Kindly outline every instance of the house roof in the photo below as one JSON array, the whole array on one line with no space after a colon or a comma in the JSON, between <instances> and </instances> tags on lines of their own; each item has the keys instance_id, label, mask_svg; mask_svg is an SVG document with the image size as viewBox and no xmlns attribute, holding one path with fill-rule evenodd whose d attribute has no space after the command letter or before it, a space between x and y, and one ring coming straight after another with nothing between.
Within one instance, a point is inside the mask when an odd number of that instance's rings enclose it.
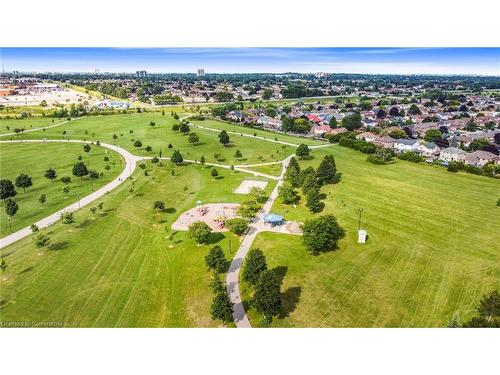
<instances>
[{"instance_id":1,"label":"house roof","mask_svg":"<svg viewBox=\"0 0 500 375\"><path fill-rule=\"evenodd\" d=\"M485 151L479 150L466 155L466 160L481 159L488 160L492 160L497 157L496 156L495 154Z\"/></svg>"},{"instance_id":2,"label":"house roof","mask_svg":"<svg viewBox=\"0 0 500 375\"><path fill-rule=\"evenodd\" d=\"M397 143L409 146L411 146L418 142L417 141L412 139L407 139L401 138L403 139L398 139L394 140L395 145Z\"/></svg>"},{"instance_id":3,"label":"house roof","mask_svg":"<svg viewBox=\"0 0 500 375\"><path fill-rule=\"evenodd\" d=\"M421 145L429 149L436 149L434 148L439 147L433 142L426 142Z\"/></svg>"},{"instance_id":4,"label":"house roof","mask_svg":"<svg viewBox=\"0 0 500 375\"><path fill-rule=\"evenodd\" d=\"M441 151L442 153L453 154L459 154L463 155L467 153L466 152L459 148L455 147L450 147Z\"/></svg>"}]
</instances>

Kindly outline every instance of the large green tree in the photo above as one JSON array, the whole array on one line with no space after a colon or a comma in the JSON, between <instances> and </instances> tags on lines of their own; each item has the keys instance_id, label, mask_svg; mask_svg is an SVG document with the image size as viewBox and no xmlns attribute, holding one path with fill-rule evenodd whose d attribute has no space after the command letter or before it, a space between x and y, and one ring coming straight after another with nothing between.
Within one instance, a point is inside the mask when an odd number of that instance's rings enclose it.
<instances>
[{"instance_id":1,"label":"large green tree","mask_svg":"<svg viewBox=\"0 0 500 375\"><path fill-rule=\"evenodd\" d=\"M248 221L242 218L235 218L228 220L225 222L225 226L233 233L239 236L243 235L247 230L248 228Z\"/></svg>"},{"instance_id":2,"label":"large green tree","mask_svg":"<svg viewBox=\"0 0 500 375\"><path fill-rule=\"evenodd\" d=\"M81 178L82 180L83 176L85 176L89 174L89 172L86 165L82 162L81 161L74 164L72 172L73 174L74 175Z\"/></svg>"},{"instance_id":3,"label":"large green tree","mask_svg":"<svg viewBox=\"0 0 500 375\"><path fill-rule=\"evenodd\" d=\"M208 253L205 257L205 263L207 268L211 269L217 273L222 273L226 271L227 265L227 260L221 246L217 245L210 249Z\"/></svg>"},{"instance_id":4,"label":"large green tree","mask_svg":"<svg viewBox=\"0 0 500 375\"><path fill-rule=\"evenodd\" d=\"M219 142L225 146L226 145L230 142L230 138L228 134L225 130L222 130L220 134L219 135Z\"/></svg>"},{"instance_id":5,"label":"large green tree","mask_svg":"<svg viewBox=\"0 0 500 375\"><path fill-rule=\"evenodd\" d=\"M189 134L188 139L189 143L192 144L197 144L199 141L199 136L195 133L193 132Z\"/></svg>"},{"instance_id":6,"label":"large green tree","mask_svg":"<svg viewBox=\"0 0 500 375\"><path fill-rule=\"evenodd\" d=\"M430 129L426 131L424 138L427 142L432 142L442 138L442 133L437 129Z\"/></svg>"},{"instance_id":7,"label":"large green tree","mask_svg":"<svg viewBox=\"0 0 500 375\"><path fill-rule=\"evenodd\" d=\"M421 113L420 109L419 108L416 104L412 104L409 109L408 112L410 115L420 115Z\"/></svg>"},{"instance_id":8,"label":"large green tree","mask_svg":"<svg viewBox=\"0 0 500 375\"><path fill-rule=\"evenodd\" d=\"M296 204L299 202L300 198L298 194L294 189L290 182L285 182L281 187L279 193L279 195L283 203L289 205Z\"/></svg>"},{"instance_id":9,"label":"large green tree","mask_svg":"<svg viewBox=\"0 0 500 375\"><path fill-rule=\"evenodd\" d=\"M312 213L314 213L320 211L321 207L320 190L316 187L317 188L312 188L307 191L306 198L306 205Z\"/></svg>"},{"instance_id":10,"label":"large green tree","mask_svg":"<svg viewBox=\"0 0 500 375\"><path fill-rule=\"evenodd\" d=\"M347 116L345 116L342 120L342 126L346 128L347 130L352 131L361 127L362 125L362 120L361 116L359 112L356 112L352 114Z\"/></svg>"},{"instance_id":11,"label":"large green tree","mask_svg":"<svg viewBox=\"0 0 500 375\"><path fill-rule=\"evenodd\" d=\"M309 156L310 152L310 150L308 146L304 144L302 144L298 146L295 153L299 158L303 159Z\"/></svg>"},{"instance_id":12,"label":"large green tree","mask_svg":"<svg viewBox=\"0 0 500 375\"><path fill-rule=\"evenodd\" d=\"M229 323L229 322L233 321L233 304L230 299L226 289L215 294L211 307L211 315L212 319L217 320L215 319L221 320L225 324Z\"/></svg>"},{"instance_id":13,"label":"large green tree","mask_svg":"<svg viewBox=\"0 0 500 375\"><path fill-rule=\"evenodd\" d=\"M330 250L334 250L338 247L338 242L345 234L344 230L337 224L337 221L334 215L328 214L329 215L324 215L317 218L306 220L302 227L303 233L302 239L304 244L312 254L317 255L322 252Z\"/></svg>"},{"instance_id":14,"label":"large green tree","mask_svg":"<svg viewBox=\"0 0 500 375\"><path fill-rule=\"evenodd\" d=\"M325 184L334 182L336 173L337 172L336 167L336 163L333 155L325 155L318 168L316 171L316 175L318 183L322 185Z\"/></svg>"},{"instance_id":15,"label":"large green tree","mask_svg":"<svg viewBox=\"0 0 500 375\"><path fill-rule=\"evenodd\" d=\"M171 160L174 164L181 164L183 162L183 158L179 150L174 150L174 151L172 155Z\"/></svg>"},{"instance_id":16,"label":"large green tree","mask_svg":"<svg viewBox=\"0 0 500 375\"><path fill-rule=\"evenodd\" d=\"M11 180L5 179L1 179L0 182L0 199L4 200L4 201L8 198L14 197L17 193L15 189L14 185Z\"/></svg>"},{"instance_id":17,"label":"large green tree","mask_svg":"<svg viewBox=\"0 0 500 375\"><path fill-rule=\"evenodd\" d=\"M51 168L49 168L45 173L45 177L51 181L52 182L57 178L57 174L55 170Z\"/></svg>"},{"instance_id":18,"label":"large green tree","mask_svg":"<svg viewBox=\"0 0 500 375\"><path fill-rule=\"evenodd\" d=\"M29 175L22 173L16 178L15 183L15 185L20 188L23 188L24 193L26 189L26 188L32 186L32 179Z\"/></svg>"},{"instance_id":19,"label":"large green tree","mask_svg":"<svg viewBox=\"0 0 500 375\"><path fill-rule=\"evenodd\" d=\"M17 212L19 208L18 204L13 200L10 198L9 198L5 200L5 211L8 217L9 225L11 231L12 231L12 227L11 224L12 218Z\"/></svg>"},{"instance_id":20,"label":"large green tree","mask_svg":"<svg viewBox=\"0 0 500 375\"><path fill-rule=\"evenodd\" d=\"M262 251L258 248L252 248L248 253L245 259L242 270L242 279L246 282L252 285L256 284L259 276L263 271L267 270L267 264L266 259Z\"/></svg>"},{"instance_id":21,"label":"large green tree","mask_svg":"<svg viewBox=\"0 0 500 375\"><path fill-rule=\"evenodd\" d=\"M207 243L209 239L211 233L211 229L206 223L201 221L196 221L198 222L195 222L189 226L189 233L191 238L195 239L195 241L199 244Z\"/></svg>"},{"instance_id":22,"label":"large green tree","mask_svg":"<svg viewBox=\"0 0 500 375\"><path fill-rule=\"evenodd\" d=\"M285 180L289 182L293 187L299 187L301 184L301 178L300 174L301 172L300 167L295 157L291 157L288 167L285 173Z\"/></svg>"},{"instance_id":23,"label":"large green tree","mask_svg":"<svg viewBox=\"0 0 500 375\"><path fill-rule=\"evenodd\" d=\"M272 322L273 317L279 315L282 309L282 304L280 288L280 283L275 273L271 270L266 270L261 273L255 286L255 290L254 299L252 304L258 312L262 314L268 323Z\"/></svg>"}]
</instances>

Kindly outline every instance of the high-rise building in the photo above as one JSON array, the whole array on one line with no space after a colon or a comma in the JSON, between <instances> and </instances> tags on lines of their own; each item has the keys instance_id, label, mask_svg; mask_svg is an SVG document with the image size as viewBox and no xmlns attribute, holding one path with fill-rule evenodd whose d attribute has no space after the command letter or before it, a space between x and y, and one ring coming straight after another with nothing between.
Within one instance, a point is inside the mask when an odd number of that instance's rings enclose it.
<instances>
[{"instance_id":1,"label":"high-rise building","mask_svg":"<svg viewBox=\"0 0 500 375\"><path fill-rule=\"evenodd\" d=\"M142 70L140 71L136 71L136 75L138 78L142 78L147 77L147 73L146 70Z\"/></svg>"},{"instance_id":2,"label":"high-rise building","mask_svg":"<svg viewBox=\"0 0 500 375\"><path fill-rule=\"evenodd\" d=\"M206 74L205 73L204 69L198 69L197 72L197 77L202 77Z\"/></svg>"}]
</instances>

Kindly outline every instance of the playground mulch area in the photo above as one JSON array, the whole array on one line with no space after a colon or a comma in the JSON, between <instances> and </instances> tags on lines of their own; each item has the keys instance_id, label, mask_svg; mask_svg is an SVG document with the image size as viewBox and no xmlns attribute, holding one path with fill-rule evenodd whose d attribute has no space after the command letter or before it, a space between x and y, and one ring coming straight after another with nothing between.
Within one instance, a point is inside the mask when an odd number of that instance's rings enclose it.
<instances>
[{"instance_id":1,"label":"playground mulch area","mask_svg":"<svg viewBox=\"0 0 500 375\"><path fill-rule=\"evenodd\" d=\"M181 214L178 218L172 225L172 229L177 230L188 230L189 226L195 222L200 221L205 222L214 232L223 232L229 230L223 226L223 221L239 217L235 214L239 204L227 203L221 203L217 204L203 204L195 207Z\"/></svg>"}]
</instances>

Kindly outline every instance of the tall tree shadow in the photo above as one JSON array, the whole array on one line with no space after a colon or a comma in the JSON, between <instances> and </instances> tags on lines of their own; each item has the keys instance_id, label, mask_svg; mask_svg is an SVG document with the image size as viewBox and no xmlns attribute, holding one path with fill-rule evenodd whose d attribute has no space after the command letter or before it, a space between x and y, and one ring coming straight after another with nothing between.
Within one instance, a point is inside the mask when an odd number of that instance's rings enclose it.
<instances>
[{"instance_id":1,"label":"tall tree shadow","mask_svg":"<svg viewBox=\"0 0 500 375\"><path fill-rule=\"evenodd\" d=\"M292 287L287 289L286 291L281 294L282 300L282 310L278 317L279 319L283 319L287 317L295 310L300 299L301 293L301 286Z\"/></svg>"},{"instance_id":2,"label":"tall tree shadow","mask_svg":"<svg viewBox=\"0 0 500 375\"><path fill-rule=\"evenodd\" d=\"M334 184L336 184L340 182L342 178L342 172L337 172L334 177L333 181L331 182Z\"/></svg>"},{"instance_id":3,"label":"tall tree shadow","mask_svg":"<svg viewBox=\"0 0 500 375\"><path fill-rule=\"evenodd\" d=\"M286 266L279 266L274 268L273 267L272 271L276 276L279 282L280 287L281 289L281 286L288 270L288 267Z\"/></svg>"},{"instance_id":4,"label":"tall tree shadow","mask_svg":"<svg viewBox=\"0 0 500 375\"><path fill-rule=\"evenodd\" d=\"M48 246L48 250L53 251L58 251L62 250L66 248L70 245L70 242L68 241L59 241L61 242L56 242Z\"/></svg>"},{"instance_id":5,"label":"tall tree shadow","mask_svg":"<svg viewBox=\"0 0 500 375\"><path fill-rule=\"evenodd\" d=\"M217 243L221 241L226 237L223 233L219 232L212 232L210 235L208 240L207 243L209 245Z\"/></svg>"}]
</instances>

